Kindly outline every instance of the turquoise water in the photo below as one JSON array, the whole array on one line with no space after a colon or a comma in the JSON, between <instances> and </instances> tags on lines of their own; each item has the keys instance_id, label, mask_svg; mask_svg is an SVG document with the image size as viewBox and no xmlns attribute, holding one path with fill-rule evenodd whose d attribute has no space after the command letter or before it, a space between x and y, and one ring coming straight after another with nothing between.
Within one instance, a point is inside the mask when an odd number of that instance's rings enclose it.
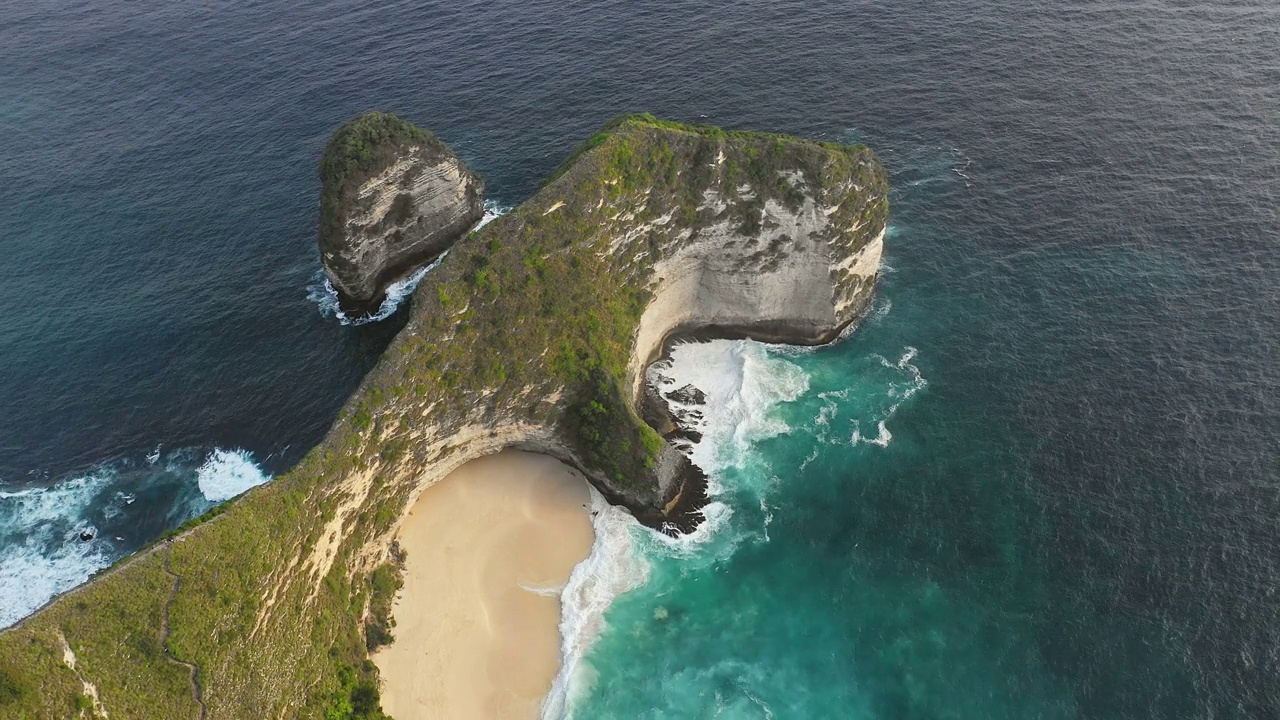
<instances>
[{"instance_id":1,"label":"turquoise water","mask_svg":"<svg viewBox=\"0 0 1280 720\"><path fill-rule=\"evenodd\" d=\"M673 383L730 388L707 402L720 425L695 452L721 487L705 539L677 544L635 528L635 552L649 568L644 585L619 597L605 615L606 628L586 655L588 690L576 696L574 718L976 718L1187 717L1196 713L1194 673L1183 646L1156 617L1090 603L1117 591L1120 579L1060 569L1079 565L1055 525L1054 507L1045 499L1042 454L1052 439L1021 421L1039 391L1069 392L1071 385L1072 305L1125 300L1135 276L1162 291L1179 292L1187 286L1176 259L1129 249L1047 247L1010 253L949 249L947 227L928 223L936 199L967 190L962 159L921 151L922 165L899 172L895 216L875 306L858 329L834 345L813 350L723 341L676 359ZM1016 287L1041 290L1063 317L1026 305ZM1074 352L1098 352L1097 340Z\"/></svg>"},{"instance_id":2,"label":"turquoise water","mask_svg":"<svg viewBox=\"0 0 1280 720\"><path fill-rule=\"evenodd\" d=\"M587 658L600 677L576 717L1076 717L1072 690L1045 668L1034 639L1036 616L1044 590L1027 546L1045 531L1032 502L1012 488L1004 444L970 421L943 427L923 420L940 403L929 357L900 344L903 333L874 328L892 317L891 311L841 346L807 354L743 347L764 359L755 371L807 375L807 390L794 401L778 403L767 412L789 430L753 442L748 450L726 449L720 499L733 512L700 544L675 548L651 536L637 544L650 569L648 584L618 599L607 615L608 628ZM966 444L962 457L939 458L947 444Z\"/></svg>"},{"instance_id":3,"label":"turquoise water","mask_svg":"<svg viewBox=\"0 0 1280 720\"><path fill-rule=\"evenodd\" d=\"M689 0L346 2L0 3L0 183L0 624L7 624L238 490L285 471L314 445L406 319L403 311L379 323L345 326L327 310L316 247L317 158L328 134L343 120L373 107L398 112L441 135L486 181L490 201L515 206L606 119L625 112L871 144L891 171L893 220L875 313L843 344L806 353L718 350L721 431L698 451L723 489L702 541L674 547L628 529L609 511L607 543L569 620L571 657L596 634L606 602L622 587L582 665L578 717L842 717L1280 718L1280 122L1280 5L1264 0L1110 3L1033 0L767 0L711 4Z\"/></svg>"}]
</instances>

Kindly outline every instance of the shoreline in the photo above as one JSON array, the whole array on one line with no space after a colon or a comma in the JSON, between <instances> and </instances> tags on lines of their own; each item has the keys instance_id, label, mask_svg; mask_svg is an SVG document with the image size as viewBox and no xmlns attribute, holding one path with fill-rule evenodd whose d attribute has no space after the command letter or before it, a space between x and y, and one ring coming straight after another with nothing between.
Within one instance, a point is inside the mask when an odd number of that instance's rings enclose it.
<instances>
[{"instance_id":1,"label":"shoreline","mask_svg":"<svg viewBox=\"0 0 1280 720\"><path fill-rule=\"evenodd\" d=\"M588 557L594 539L588 484L578 472L549 456L509 450L468 462L422 493L397 533L397 541L404 552L404 586L392 605L395 641L370 656L381 672L383 710L399 720L446 717L537 717L561 665L561 592L574 568Z\"/></svg>"},{"instance_id":2,"label":"shoreline","mask_svg":"<svg viewBox=\"0 0 1280 720\"><path fill-rule=\"evenodd\" d=\"M867 295L846 320L824 329L806 328L804 321L778 319L755 324L682 322L668 329L648 352L639 370L639 380L633 403L637 413L669 443L701 440L700 436L690 436L690 429L671 413L668 402L648 380L649 369L654 365L671 359L674 348L682 343L744 339L763 343L808 347L819 347L837 343L860 324L870 306L872 295ZM672 538L693 534L707 519L703 510L712 503L710 481L705 471L693 462L683 462L677 471L680 475L677 490L664 504L659 513L643 514L632 511L641 523Z\"/></svg>"}]
</instances>

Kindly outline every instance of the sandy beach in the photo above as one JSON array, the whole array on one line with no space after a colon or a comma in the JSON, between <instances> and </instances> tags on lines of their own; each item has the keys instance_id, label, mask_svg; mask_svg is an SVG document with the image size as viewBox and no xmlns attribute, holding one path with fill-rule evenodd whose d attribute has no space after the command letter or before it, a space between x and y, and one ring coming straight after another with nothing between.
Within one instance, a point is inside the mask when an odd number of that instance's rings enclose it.
<instances>
[{"instance_id":1,"label":"sandy beach","mask_svg":"<svg viewBox=\"0 0 1280 720\"><path fill-rule=\"evenodd\" d=\"M590 501L586 480L553 458L508 450L497 455L469 462L423 493L400 530L399 541L407 556L403 589L393 605L395 642L372 656L383 677L383 710L398 720L449 718L536 718L560 664L560 590L574 568L590 551L593 535L588 508Z\"/></svg>"}]
</instances>

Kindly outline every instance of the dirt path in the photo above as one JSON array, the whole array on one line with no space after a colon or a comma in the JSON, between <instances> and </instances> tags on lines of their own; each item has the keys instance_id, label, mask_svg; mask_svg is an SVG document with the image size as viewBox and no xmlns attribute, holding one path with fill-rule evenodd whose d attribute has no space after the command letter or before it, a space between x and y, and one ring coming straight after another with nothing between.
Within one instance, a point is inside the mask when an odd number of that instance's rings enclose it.
<instances>
[{"instance_id":1,"label":"dirt path","mask_svg":"<svg viewBox=\"0 0 1280 720\"><path fill-rule=\"evenodd\" d=\"M194 700L198 703L201 709L200 716L201 720L207 720L207 707L203 700L202 691L198 682L199 668L196 664L180 660L173 655L168 646L170 634L170 607L180 588L181 578L171 570L170 563L172 539L167 544L164 560L164 571L175 581L164 607L162 621L161 644L166 654L168 661L186 668L189 673L189 681Z\"/></svg>"}]
</instances>

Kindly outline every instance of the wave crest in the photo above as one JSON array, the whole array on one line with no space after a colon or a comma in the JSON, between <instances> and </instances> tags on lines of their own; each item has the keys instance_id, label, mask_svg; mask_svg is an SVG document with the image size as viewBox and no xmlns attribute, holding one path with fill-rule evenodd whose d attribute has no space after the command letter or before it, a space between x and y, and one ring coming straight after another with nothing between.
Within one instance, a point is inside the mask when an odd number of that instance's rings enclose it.
<instances>
[{"instance_id":1,"label":"wave crest","mask_svg":"<svg viewBox=\"0 0 1280 720\"><path fill-rule=\"evenodd\" d=\"M245 450L185 448L166 453L162 462L159 446L154 451L100 465L47 486L0 492L0 628L14 624L57 596L87 581L95 573L153 541L157 535L203 513L215 505L269 479Z\"/></svg>"},{"instance_id":2,"label":"wave crest","mask_svg":"<svg viewBox=\"0 0 1280 720\"><path fill-rule=\"evenodd\" d=\"M250 454L240 449L230 450L216 449L207 456L205 463L196 470L197 482L201 492L207 500L217 503L231 499L256 486L265 483L269 478L254 462Z\"/></svg>"}]
</instances>

